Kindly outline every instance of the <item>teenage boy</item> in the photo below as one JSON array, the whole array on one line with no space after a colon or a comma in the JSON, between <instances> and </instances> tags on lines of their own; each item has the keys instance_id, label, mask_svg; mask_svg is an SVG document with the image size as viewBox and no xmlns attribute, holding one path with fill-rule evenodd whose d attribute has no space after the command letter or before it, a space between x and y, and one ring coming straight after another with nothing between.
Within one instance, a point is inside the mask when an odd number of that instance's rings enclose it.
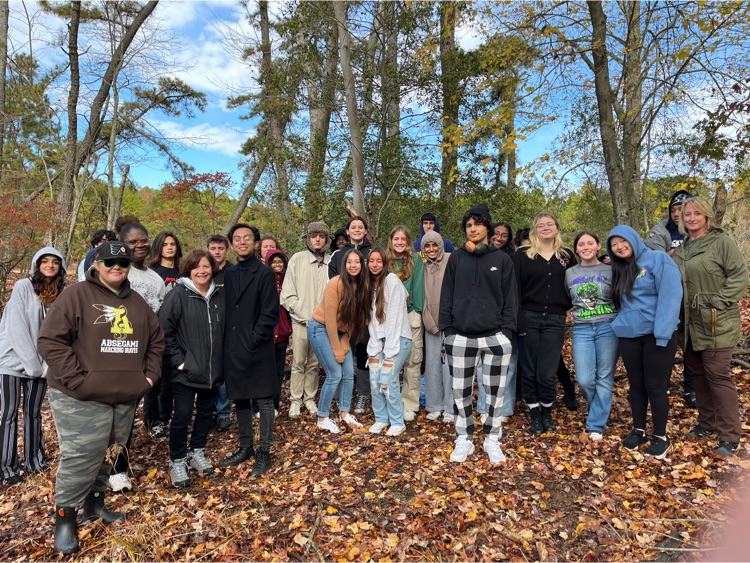
<instances>
[{"instance_id":1,"label":"teenage boy","mask_svg":"<svg viewBox=\"0 0 750 563\"><path fill-rule=\"evenodd\" d=\"M488 242L492 230L492 220L486 203L470 208L464 215L461 226L469 241L450 255L441 290L439 317L439 328L445 335L444 343L452 379L457 439L449 460L463 463L473 452L474 417L472 411L472 394L477 358L482 360L482 381L487 397L487 417L483 425L484 449L493 465L506 460L499 443L502 434L501 417L504 390L512 349L513 334L516 330L517 304L516 284L511 258Z\"/></svg>"},{"instance_id":2,"label":"teenage boy","mask_svg":"<svg viewBox=\"0 0 750 563\"><path fill-rule=\"evenodd\" d=\"M224 283L224 271L229 267L233 265L227 258L230 246L228 238L220 234L216 234L209 237L207 244L207 249L216 262L219 271L213 280L216 287L223 287ZM221 383L217 389L215 410L214 417L217 427L220 432L224 432L231 428L231 402L227 399L225 384Z\"/></svg>"},{"instance_id":3,"label":"teenage boy","mask_svg":"<svg viewBox=\"0 0 750 563\"><path fill-rule=\"evenodd\" d=\"M274 421L274 408L273 397L277 390L276 361L273 333L279 319L279 302L275 277L271 269L260 263L255 254L256 239L250 226L240 222L230 229L229 238L239 262L225 271L224 286L226 316L225 321L223 364L227 397L234 401L238 425L239 449L233 454L219 463L223 466L235 466L256 454L256 461L251 474L257 476L269 471L271 464L270 450ZM259 407L259 440L257 453L253 449L252 404L253 399Z\"/></svg>"},{"instance_id":4,"label":"teenage boy","mask_svg":"<svg viewBox=\"0 0 750 563\"><path fill-rule=\"evenodd\" d=\"M420 236L412 243L415 252L421 252L421 240L425 233L429 231L434 231L442 236L439 221L436 215L431 212L425 212L420 219ZM445 237L443 237L444 253L452 253L455 249L453 243ZM491 233L493 232L491 228Z\"/></svg>"},{"instance_id":5,"label":"teenage boy","mask_svg":"<svg viewBox=\"0 0 750 563\"><path fill-rule=\"evenodd\" d=\"M307 337L307 325L315 309L322 299L324 289L326 285L330 255L325 252L330 239L330 230L324 222L312 222L307 226L306 242L307 250L295 253L289 261L280 296L281 304L289 313L292 320L292 338L293 356L290 381L290 399L289 418L299 418L302 404L313 415L317 415L317 408L315 399L319 385L319 363Z\"/></svg>"}]
</instances>

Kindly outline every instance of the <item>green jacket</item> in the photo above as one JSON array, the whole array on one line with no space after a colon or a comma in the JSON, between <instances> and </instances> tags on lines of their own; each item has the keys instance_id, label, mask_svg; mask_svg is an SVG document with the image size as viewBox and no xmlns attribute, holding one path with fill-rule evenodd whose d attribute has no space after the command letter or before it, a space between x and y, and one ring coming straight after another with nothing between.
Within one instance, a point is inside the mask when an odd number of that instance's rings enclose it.
<instances>
[{"instance_id":1,"label":"green jacket","mask_svg":"<svg viewBox=\"0 0 750 563\"><path fill-rule=\"evenodd\" d=\"M748 272L745 258L734 241L722 229L714 229L700 239L684 243L672 255L682 275L683 297L681 316L683 330L682 339L683 347L689 340L694 351L736 347L740 337L740 318L738 300L744 296L748 285Z\"/></svg>"}]
</instances>

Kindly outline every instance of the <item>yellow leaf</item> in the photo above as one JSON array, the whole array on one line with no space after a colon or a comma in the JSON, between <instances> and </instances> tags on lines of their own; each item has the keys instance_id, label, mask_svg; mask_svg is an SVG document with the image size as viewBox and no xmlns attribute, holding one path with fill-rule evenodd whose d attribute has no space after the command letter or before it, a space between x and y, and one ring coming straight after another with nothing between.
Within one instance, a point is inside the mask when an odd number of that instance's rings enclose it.
<instances>
[{"instance_id":1,"label":"yellow leaf","mask_svg":"<svg viewBox=\"0 0 750 563\"><path fill-rule=\"evenodd\" d=\"M338 509L334 507L329 505L326 510L330 514L336 514L338 511Z\"/></svg>"},{"instance_id":2,"label":"yellow leaf","mask_svg":"<svg viewBox=\"0 0 750 563\"><path fill-rule=\"evenodd\" d=\"M612 518L612 523L615 528L620 530L624 530L628 527L627 526L621 519L614 517L616 518Z\"/></svg>"}]
</instances>

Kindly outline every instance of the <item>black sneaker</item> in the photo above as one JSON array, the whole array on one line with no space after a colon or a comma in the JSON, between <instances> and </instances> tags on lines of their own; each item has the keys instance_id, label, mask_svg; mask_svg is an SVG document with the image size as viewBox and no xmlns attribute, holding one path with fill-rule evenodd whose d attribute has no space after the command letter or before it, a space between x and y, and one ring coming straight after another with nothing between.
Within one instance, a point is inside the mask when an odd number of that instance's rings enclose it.
<instances>
[{"instance_id":1,"label":"black sneaker","mask_svg":"<svg viewBox=\"0 0 750 563\"><path fill-rule=\"evenodd\" d=\"M663 438L653 435L652 434L650 445L645 451L645 455L653 456L657 459L664 459L671 448L670 442L668 438Z\"/></svg>"},{"instance_id":2,"label":"black sneaker","mask_svg":"<svg viewBox=\"0 0 750 563\"><path fill-rule=\"evenodd\" d=\"M697 409L697 404L696 393L694 392L688 392L684 394L684 401L686 405L687 406L694 409Z\"/></svg>"},{"instance_id":3,"label":"black sneaker","mask_svg":"<svg viewBox=\"0 0 750 563\"><path fill-rule=\"evenodd\" d=\"M630 451L636 450L641 445L647 441L645 431L637 429L633 429L622 441L622 446L626 449Z\"/></svg>"},{"instance_id":4,"label":"black sneaker","mask_svg":"<svg viewBox=\"0 0 750 563\"><path fill-rule=\"evenodd\" d=\"M726 457L730 457L734 456L738 447L738 443L732 442L720 441L718 449L716 451L716 456L721 458Z\"/></svg>"},{"instance_id":5,"label":"black sneaker","mask_svg":"<svg viewBox=\"0 0 750 563\"><path fill-rule=\"evenodd\" d=\"M714 430L697 425L695 427L685 434L685 437L692 440L701 439L710 436L714 434Z\"/></svg>"}]
</instances>

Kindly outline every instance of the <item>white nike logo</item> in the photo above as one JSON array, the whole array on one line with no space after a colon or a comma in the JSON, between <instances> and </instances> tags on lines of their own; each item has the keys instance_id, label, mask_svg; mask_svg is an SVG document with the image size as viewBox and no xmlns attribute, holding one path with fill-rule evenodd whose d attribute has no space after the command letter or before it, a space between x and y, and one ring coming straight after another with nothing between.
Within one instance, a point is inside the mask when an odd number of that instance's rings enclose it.
<instances>
[{"instance_id":1,"label":"white nike logo","mask_svg":"<svg viewBox=\"0 0 750 563\"><path fill-rule=\"evenodd\" d=\"M493 267L490 268L490 271L497 271L498 269L498 268L493 266Z\"/></svg>"}]
</instances>

